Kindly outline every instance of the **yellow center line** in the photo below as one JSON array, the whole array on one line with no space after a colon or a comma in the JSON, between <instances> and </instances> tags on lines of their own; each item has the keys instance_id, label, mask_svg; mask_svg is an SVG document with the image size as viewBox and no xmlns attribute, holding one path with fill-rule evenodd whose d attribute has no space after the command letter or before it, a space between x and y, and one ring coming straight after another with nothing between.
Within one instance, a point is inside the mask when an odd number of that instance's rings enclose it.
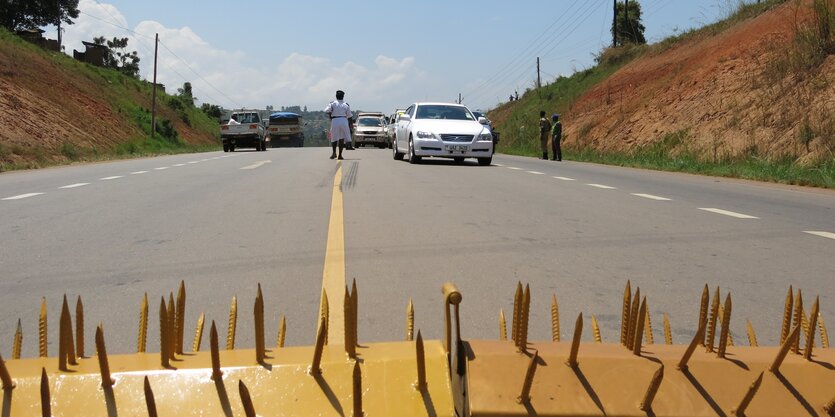
<instances>
[{"instance_id":1,"label":"yellow center line","mask_svg":"<svg viewBox=\"0 0 835 417\"><path fill-rule=\"evenodd\" d=\"M323 292L327 294L329 307L328 341L338 344L344 340L344 321L343 302L345 287L344 223L343 208L343 196L341 188L342 174L342 168L341 163L335 174L333 184L332 200L324 265L322 286Z\"/></svg>"}]
</instances>

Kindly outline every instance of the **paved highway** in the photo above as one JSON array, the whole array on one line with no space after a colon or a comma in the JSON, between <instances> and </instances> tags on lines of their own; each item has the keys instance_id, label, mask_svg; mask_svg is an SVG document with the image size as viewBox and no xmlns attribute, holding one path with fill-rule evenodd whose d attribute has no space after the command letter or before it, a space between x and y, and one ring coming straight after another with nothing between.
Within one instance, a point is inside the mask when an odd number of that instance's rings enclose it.
<instances>
[{"instance_id":1,"label":"paved highway","mask_svg":"<svg viewBox=\"0 0 835 417\"><path fill-rule=\"evenodd\" d=\"M604 341L617 341L623 288L628 279L648 297L656 342L662 341L662 313L670 314L675 343L686 343L696 330L699 298L704 284L733 295L732 333L737 344L745 344L745 319L751 319L761 343L774 344L779 335L782 304L789 285L802 289L807 310L819 294L826 324L835 323L835 192L688 175L496 155L490 168L431 159L418 166L392 160L390 150L364 149L346 152L346 161L328 160L328 148L300 148L250 152L190 154L0 174L0 352L8 358L18 317L23 319L25 357L37 355L37 318L42 296L49 306L50 357L57 354L57 321L63 294L69 297L72 311L78 294L84 299L88 346L92 346L94 325L102 321L110 353L126 353L135 350L139 307L146 292L151 302L148 350L158 351L158 312L160 297L167 297L183 279L187 286L186 346L201 311L224 330L232 295L239 297L238 346L253 346L252 309L257 284L261 282L266 300L267 341L274 341L280 314L287 315L289 345L313 344L321 286L337 288L355 278L359 287L360 342L400 339L405 335L406 303L414 299L417 325L428 339L443 337L442 282L454 281L463 293L462 325L465 338L497 338L499 307L510 317L516 282L530 283L532 291L530 339L550 339L550 294L557 293L562 319L562 337L570 337L577 314L586 313L586 340L590 340L589 314L597 315ZM331 295L331 311L339 306Z\"/></svg>"}]
</instances>

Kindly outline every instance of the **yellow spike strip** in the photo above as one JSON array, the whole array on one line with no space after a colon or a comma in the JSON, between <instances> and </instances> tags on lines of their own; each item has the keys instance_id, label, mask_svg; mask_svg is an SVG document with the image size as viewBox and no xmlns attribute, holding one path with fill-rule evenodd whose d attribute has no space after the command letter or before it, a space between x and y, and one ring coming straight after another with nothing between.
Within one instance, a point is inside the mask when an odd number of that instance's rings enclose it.
<instances>
[{"instance_id":1,"label":"yellow spike strip","mask_svg":"<svg viewBox=\"0 0 835 417\"><path fill-rule=\"evenodd\" d=\"M71 365L78 365L75 349L73 334L73 329L71 316L66 296L65 294L62 306L62 316L64 316L64 327L67 361Z\"/></svg>"},{"instance_id":2,"label":"yellow spike strip","mask_svg":"<svg viewBox=\"0 0 835 417\"><path fill-rule=\"evenodd\" d=\"M503 310L504 309L500 309L499 320L499 340L504 341L508 340L507 339L507 326L505 316Z\"/></svg>"},{"instance_id":3,"label":"yellow spike strip","mask_svg":"<svg viewBox=\"0 0 835 417\"><path fill-rule=\"evenodd\" d=\"M47 310L46 299L44 296L42 300L39 317L39 356L43 358L48 357L47 338Z\"/></svg>"},{"instance_id":4,"label":"yellow spike strip","mask_svg":"<svg viewBox=\"0 0 835 417\"><path fill-rule=\"evenodd\" d=\"M12 359L20 359L21 352L22 346L22 341L23 337L21 320L19 318L16 331L14 336L14 340L12 354Z\"/></svg>"},{"instance_id":5,"label":"yellow spike strip","mask_svg":"<svg viewBox=\"0 0 835 417\"><path fill-rule=\"evenodd\" d=\"M514 305L512 319L512 339L515 346L519 347L519 334L520 320L522 301L522 295L523 291L521 283L517 281L517 285L516 290L514 297Z\"/></svg>"},{"instance_id":6,"label":"yellow spike strip","mask_svg":"<svg viewBox=\"0 0 835 417\"><path fill-rule=\"evenodd\" d=\"M96 331L95 337L96 351L101 375L102 381L102 387L106 388L111 387L116 382L111 376L104 338L102 325L100 323Z\"/></svg>"},{"instance_id":7,"label":"yellow spike strip","mask_svg":"<svg viewBox=\"0 0 835 417\"><path fill-rule=\"evenodd\" d=\"M756 336L753 326L750 320L747 320L747 333L750 347L756 347L758 346L758 342Z\"/></svg>"},{"instance_id":8,"label":"yellow spike strip","mask_svg":"<svg viewBox=\"0 0 835 417\"><path fill-rule=\"evenodd\" d=\"M576 368L578 365L578 352L582 335L583 322L583 318L582 313L580 313L575 323L574 336L572 340L572 344L569 357L566 362L569 367Z\"/></svg>"},{"instance_id":9,"label":"yellow spike strip","mask_svg":"<svg viewBox=\"0 0 835 417\"><path fill-rule=\"evenodd\" d=\"M218 335L216 325L213 319L210 331L210 353L212 368L212 372L211 379L215 381L221 380L223 373L220 368L219 348Z\"/></svg>"},{"instance_id":10,"label":"yellow spike strip","mask_svg":"<svg viewBox=\"0 0 835 417\"><path fill-rule=\"evenodd\" d=\"M349 359L356 359L356 341L352 339L354 338L353 323L353 318L351 298L347 286L345 288L343 302L343 313L345 321L344 344L345 351Z\"/></svg>"},{"instance_id":11,"label":"yellow spike strip","mask_svg":"<svg viewBox=\"0 0 835 417\"><path fill-rule=\"evenodd\" d=\"M641 287L637 287L635 294L632 298L632 304L627 336L627 347L630 351L633 350L635 343L635 339L636 329L638 321L638 317L641 303L640 288Z\"/></svg>"},{"instance_id":12,"label":"yellow spike strip","mask_svg":"<svg viewBox=\"0 0 835 417\"><path fill-rule=\"evenodd\" d=\"M814 345L815 333L817 326L817 320L819 313L819 297L817 297L810 313L811 321L808 326L808 330L806 334L806 344L803 355L806 360L812 360L812 352Z\"/></svg>"},{"instance_id":13,"label":"yellow spike strip","mask_svg":"<svg viewBox=\"0 0 835 417\"><path fill-rule=\"evenodd\" d=\"M197 352L200 350L200 346L202 342L202 338L205 320L204 312L203 314L202 312L198 319L195 331L192 347L192 352Z\"/></svg>"},{"instance_id":14,"label":"yellow spike strip","mask_svg":"<svg viewBox=\"0 0 835 417\"><path fill-rule=\"evenodd\" d=\"M705 334L707 323L701 321L700 326L686 350L678 364L676 369L685 372L688 368L688 363L693 354L695 350L705 339Z\"/></svg>"},{"instance_id":15,"label":"yellow spike strip","mask_svg":"<svg viewBox=\"0 0 835 417\"><path fill-rule=\"evenodd\" d=\"M590 317L592 318L592 322L593 336L596 343L602 343L602 339L601 337L599 325L597 320L595 316L593 315Z\"/></svg>"},{"instance_id":16,"label":"yellow spike strip","mask_svg":"<svg viewBox=\"0 0 835 417\"><path fill-rule=\"evenodd\" d=\"M168 352L171 360L175 360L176 348L176 341L178 333L176 326L177 323L176 318L176 308L174 300L173 292L169 292L168 311L168 320L167 324L168 328Z\"/></svg>"},{"instance_id":17,"label":"yellow spike strip","mask_svg":"<svg viewBox=\"0 0 835 417\"><path fill-rule=\"evenodd\" d=\"M244 411L245 417L256 417L256 414L249 390L241 379L239 381L238 387Z\"/></svg>"},{"instance_id":18,"label":"yellow spike strip","mask_svg":"<svg viewBox=\"0 0 835 417\"><path fill-rule=\"evenodd\" d=\"M2 384L2 389L5 391L9 391L13 389L15 385L11 377L7 368L5 362L0 354L0 384Z\"/></svg>"},{"instance_id":19,"label":"yellow spike strip","mask_svg":"<svg viewBox=\"0 0 835 417\"><path fill-rule=\"evenodd\" d=\"M722 320L722 324L717 355L720 358L725 358L726 350L730 334L729 330L732 311L732 303L731 294L727 293L724 305L724 316Z\"/></svg>"},{"instance_id":20,"label":"yellow spike strip","mask_svg":"<svg viewBox=\"0 0 835 417\"><path fill-rule=\"evenodd\" d=\"M627 341L628 327L630 318L631 306L631 284L628 279L624 292L623 299L622 317L621 328L620 341L623 346L627 346Z\"/></svg>"},{"instance_id":21,"label":"yellow spike strip","mask_svg":"<svg viewBox=\"0 0 835 417\"><path fill-rule=\"evenodd\" d=\"M234 295L231 302L230 309L227 332L226 350L234 350L236 332L237 316L237 299Z\"/></svg>"},{"instance_id":22,"label":"yellow spike strip","mask_svg":"<svg viewBox=\"0 0 835 417\"><path fill-rule=\"evenodd\" d=\"M643 399L639 405L639 409L643 411L648 412L652 409L652 403L659 389L663 379L664 373L664 368L663 363L659 368L654 374L652 378L649 386L645 395Z\"/></svg>"},{"instance_id":23,"label":"yellow spike strip","mask_svg":"<svg viewBox=\"0 0 835 417\"><path fill-rule=\"evenodd\" d=\"M824 321L822 313L819 313L818 318L818 322L819 328L821 335L821 343L823 348L830 348L828 334Z\"/></svg>"},{"instance_id":24,"label":"yellow spike strip","mask_svg":"<svg viewBox=\"0 0 835 417\"><path fill-rule=\"evenodd\" d=\"M642 340L643 336L642 334L644 326L642 324L646 319L646 313L647 309L646 304L646 297L644 297L641 302L639 309L638 317L636 323L635 335L634 336L633 354L637 356L641 355Z\"/></svg>"},{"instance_id":25,"label":"yellow spike strip","mask_svg":"<svg viewBox=\"0 0 835 417\"><path fill-rule=\"evenodd\" d=\"M352 312L352 319L353 339L356 345L359 346L358 341L358 291L356 281L354 277L352 284L351 300Z\"/></svg>"},{"instance_id":26,"label":"yellow spike strip","mask_svg":"<svg viewBox=\"0 0 835 417\"><path fill-rule=\"evenodd\" d=\"M279 348L283 348L284 346L286 334L286 322L285 317L286 316L282 315L280 320L280 324L279 329L277 340L277 347Z\"/></svg>"},{"instance_id":27,"label":"yellow spike strip","mask_svg":"<svg viewBox=\"0 0 835 417\"><path fill-rule=\"evenodd\" d=\"M731 411L731 415L740 417L745 415L745 412L750 403L757 392L762 382L764 375L764 371L759 374L759 375L755 381L750 385L745 395L738 406Z\"/></svg>"},{"instance_id":28,"label":"yellow spike strip","mask_svg":"<svg viewBox=\"0 0 835 417\"><path fill-rule=\"evenodd\" d=\"M80 296L78 296L76 306L76 330L75 334L76 342L76 353L78 358L83 358L85 354L84 335L84 313L83 304Z\"/></svg>"},{"instance_id":29,"label":"yellow spike strip","mask_svg":"<svg viewBox=\"0 0 835 417\"><path fill-rule=\"evenodd\" d=\"M645 329L644 329L646 340L646 345L654 345L654 339L652 330L652 326L649 307L648 306L646 312Z\"/></svg>"},{"instance_id":30,"label":"yellow spike strip","mask_svg":"<svg viewBox=\"0 0 835 417\"><path fill-rule=\"evenodd\" d=\"M528 366L520 395L517 399L517 403L522 404L527 404L531 401L530 393L538 363L539 356L537 351L535 351L533 356L532 356Z\"/></svg>"},{"instance_id":31,"label":"yellow spike strip","mask_svg":"<svg viewBox=\"0 0 835 417\"><path fill-rule=\"evenodd\" d=\"M255 346L256 362L263 365L266 355L264 320L264 303L260 285L258 283L258 289L254 306Z\"/></svg>"},{"instance_id":32,"label":"yellow spike strip","mask_svg":"<svg viewBox=\"0 0 835 417\"><path fill-rule=\"evenodd\" d=\"M781 329L780 344L784 342L788 335L791 328L792 317L793 307L793 290L792 286L789 286L788 292L785 300L785 304L782 325Z\"/></svg>"},{"instance_id":33,"label":"yellow spike strip","mask_svg":"<svg viewBox=\"0 0 835 417\"><path fill-rule=\"evenodd\" d=\"M168 313L164 297L161 297L159 314L160 328L160 350L161 366L164 368L169 368L170 355L167 350L169 345L168 342Z\"/></svg>"},{"instance_id":34,"label":"yellow spike strip","mask_svg":"<svg viewBox=\"0 0 835 417\"><path fill-rule=\"evenodd\" d=\"M798 289L794 304L794 308L793 325L803 328L802 321L803 306L802 293L800 289ZM799 354L800 337L797 337L794 342L791 349L793 353Z\"/></svg>"},{"instance_id":35,"label":"yellow spike strip","mask_svg":"<svg viewBox=\"0 0 835 417\"><path fill-rule=\"evenodd\" d=\"M406 334L406 341L413 341L414 325L414 309L412 300L410 297L407 307L407 311Z\"/></svg>"},{"instance_id":36,"label":"yellow spike strip","mask_svg":"<svg viewBox=\"0 0 835 417\"><path fill-rule=\"evenodd\" d=\"M176 336L175 343L176 341L175 352L182 356L184 348L184 339L185 317L186 297L186 293L184 281L182 279L179 287L176 300L176 312L175 316L176 320Z\"/></svg>"},{"instance_id":37,"label":"yellow spike strip","mask_svg":"<svg viewBox=\"0 0 835 417\"><path fill-rule=\"evenodd\" d=\"M710 314L708 321L707 331L705 344L707 352L714 352L714 344L718 317L720 293L719 287L717 286L711 305Z\"/></svg>"},{"instance_id":38,"label":"yellow spike strip","mask_svg":"<svg viewBox=\"0 0 835 417\"><path fill-rule=\"evenodd\" d=\"M40 386L41 408L43 417L52 417L51 408L51 397L49 387L49 382L47 374L45 368L42 368L42 372L41 377Z\"/></svg>"},{"instance_id":39,"label":"yellow spike strip","mask_svg":"<svg viewBox=\"0 0 835 417\"><path fill-rule=\"evenodd\" d=\"M320 316L324 319L325 323L329 323L329 303L328 296L326 292L323 287L322 293L320 309ZM324 345L328 345L328 335L325 331L324 338Z\"/></svg>"},{"instance_id":40,"label":"yellow spike strip","mask_svg":"<svg viewBox=\"0 0 835 417\"><path fill-rule=\"evenodd\" d=\"M414 386L415 389L421 392L425 391L427 387L425 354L423 338L419 329L415 346L416 346L416 354L417 376L417 381Z\"/></svg>"},{"instance_id":41,"label":"yellow spike strip","mask_svg":"<svg viewBox=\"0 0 835 417\"><path fill-rule=\"evenodd\" d=\"M551 323L552 337L552 341L559 342L560 340L560 330L559 309L556 294L552 294L551 307Z\"/></svg>"},{"instance_id":42,"label":"yellow spike strip","mask_svg":"<svg viewBox=\"0 0 835 417\"><path fill-rule=\"evenodd\" d=\"M154 395L149 381L148 376L145 376L143 385L146 405L149 417L158 417L158 415Z\"/></svg>"},{"instance_id":43,"label":"yellow spike strip","mask_svg":"<svg viewBox=\"0 0 835 417\"><path fill-rule=\"evenodd\" d=\"M139 327L137 343L137 353L144 353L146 350L147 330L148 326L149 306L148 300L147 293L145 293L141 304L139 320Z\"/></svg>"},{"instance_id":44,"label":"yellow spike strip","mask_svg":"<svg viewBox=\"0 0 835 417\"><path fill-rule=\"evenodd\" d=\"M801 326L799 324L794 326L793 330L792 330L787 338L782 345L777 355L772 363L769 368L769 371L773 373L778 373L780 366L784 360L792 346L796 345L796 340L799 339Z\"/></svg>"},{"instance_id":45,"label":"yellow spike strip","mask_svg":"<svg viewBox=\"0 0 835 417\"><path fill-rule=\"evenodd\" d=\"M663 315L664 327L665 345L672 345L673 343L672 337L671 328L669 317L665 312ZM700 320L700 326L704 327L707 323L703 324ZM704 344L704 340L700 340L698 344Z\"/></svg>"},{"instance_id":46,"label":"yellow spike strip","mask_svg":"<svg viewBox=\"0 0 835 417\"><path fill-rule=\"evenodd\" d=\"M529 284L526 284L523 296L522 311L520 323L520 330L519 349L523 352L527 350L529 320L530 312L531 294Z\"/></svg>"},{"instance_id":47,"label":"yellow spike strip","mask_svg":"<svg viewBox=\"0 0 835 417\"><path fill-rule=\"evenodd\" d=\"M362 401L362 374L359 362L355 362L354 364L352 376L352 417L360 417L364 416Z\"/></svg>"},{"instance_id":48,"label":"yellow spike strip","mask_svg":"<svg viewBox=\"0 0 835 417\"><path fill-rule=\"evenodd\" d=\"M315 375L320 375L321 371L320 364L323 351L325 344L325 340L328 329L328 323L325 317L323 315L320 319L319 327L317 332L316 343L314 349L314 354L311 365L308 369L308 374Z\"/></svg>"},{"instance_id":49,"label":"yellow spike strip","mask_svg":"<svg viewBox=\"0 0 835 417\"><path fill-rule=\"evenodd\" d=\"M709 289L707 284L705 284L701 297L700 302L700 310L699 321L696 326L707 328L708 317L709 297ZM699 344L703 346L705 345L704 334L703 336L703 340L699 341ZM672 344L671 341L666 344Z\"/></svg>"}]
</instances>

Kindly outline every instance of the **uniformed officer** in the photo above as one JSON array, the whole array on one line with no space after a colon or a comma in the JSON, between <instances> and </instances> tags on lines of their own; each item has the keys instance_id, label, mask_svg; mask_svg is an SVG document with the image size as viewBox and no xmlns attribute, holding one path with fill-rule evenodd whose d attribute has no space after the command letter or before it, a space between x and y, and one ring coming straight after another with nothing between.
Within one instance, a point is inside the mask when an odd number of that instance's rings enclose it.
<instances>
[{"instance_id":1,"label":"uniformed officer","mask_svg":"<svg viewBox=\"0 0 835 417\"><path fill-rule=\"evenodd\" d=\"M551 136L553 156L553 160L557 161L561 161L562 157L561 150L562 126L558 114L552 114L552 123Z\"/></svg>"},{"instance_id":2,"label":"uniformed officer","mask_svg":"<svg viewBox=\"0 0 835 417\"><path fill-rule=\"evenodd\" d=\"M336 91L336 100L329 103L326 107L324 111L330 117L331 121L330 139L332 148L332 154L329 158L343 160L342 152L346 142L350 142L351 132L349 121L353 116L349 105L343 101L345 93L341 90ZM337 146L339 151L337 156Z\"/></svg>"},{"instance_id":3,"label":"uniformed officer","mask_svg":"<svg viewBox=\"0 0 835 417\"><path fill-rule=\"evenodd\" d=\"M540 111L540 140L542 156L541 159L548 160L548 143L551 132L552 127L550 121L547 119L545 111Z\"/></svg>"}]
</instances>

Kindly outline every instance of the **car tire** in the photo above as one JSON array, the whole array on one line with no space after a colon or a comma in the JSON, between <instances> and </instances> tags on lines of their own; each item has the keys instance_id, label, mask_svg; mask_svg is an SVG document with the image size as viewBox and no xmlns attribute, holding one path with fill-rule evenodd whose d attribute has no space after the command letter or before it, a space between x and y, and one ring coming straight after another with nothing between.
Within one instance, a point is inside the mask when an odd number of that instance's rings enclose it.
<instances>
[{"instance_id":1,"label":"car tire","mask_svg":"<svg viewBox=\"0 0 835 417\"><path fill-rule=\"evenodd\" d=\"M415 155L413 143L413 141L411 137L409 138L408 151L408 160L410 164L419 164L422 158L419 156Z\"/></svg>"},{"instance_id":2,"label":"car tire","mask_svg":"<svg viewBox=\"0 0 835 417\"><path fill-rule=\"evenodd\" d=\"M229 150L231 151L229 152L233 152L235 151L235 147L234 145L230 145Z\"/></svg>"},{"instance_id":3,"label":"car tire","mask_svg":"<svg viewBox=\"0 0 835 417\"><path fill-rule=\"evenodd\" d=\"M225 152L229 152L229 145L225 143L223 145L223 151Z\"/></svg>"},{"instance_id":4,"label":"car tire","mask_svg":"<svg viewBox=\"0 0 835 417\"><path fill-rule=\"evenodd\" d=\"M396 146L392 146L393 154L393 159L396 160L403 160L404 156L404 154L397 151L397 147Z\"/></svg>"},{"instance_id":5,"label":"car tire","mask_svg":"<svg viewBox=\"0 0 835 417\"><path fill-rule=\"evenodd\" d=\"M482 158L478 158L478 164L481 166L487 166L491 165L492 161L492 156L490 157Z\"/></svg>"}]
</instances>

